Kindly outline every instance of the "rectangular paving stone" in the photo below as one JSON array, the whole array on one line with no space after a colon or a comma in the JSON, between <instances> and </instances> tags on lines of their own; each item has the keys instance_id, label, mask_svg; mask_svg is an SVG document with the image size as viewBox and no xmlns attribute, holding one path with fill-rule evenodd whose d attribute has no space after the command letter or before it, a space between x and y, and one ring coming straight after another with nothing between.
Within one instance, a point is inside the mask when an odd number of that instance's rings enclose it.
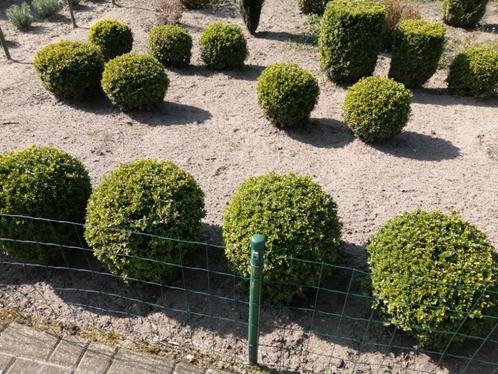
<instances>
[{"instance_id":1,"label":"rectangular paving stone","mask_svg":"<svg viewBox=\"0 0 498 374\"><path fill-rule=\"evenodd\" d=\"M70 374L72 370L64 369L62 368L25 359L16 359L14 363L8 370L5 374Z\"/></svg>"},{"instance_id":2,"label":"rectangular paving stone","mask_svg":"<svg viewBox=\"0 0 498 374\"><path fill-rule=\"evenodd\" d=\"M178 363L174 370L174 374L187 374L191 373L196 374L200 374L204 373L204 370L201 369L194 366L187 365L183 363Z\"/></svg>"},{"instance_id":3,"label":"rectangular paving stone","mask_svg":"<svg viewBox=\"0 0 498 374\"><path fill-rule=\"evenodd\" d=\"M148 356L122 349L120 349L115 356L112 364L107 374L119 374L129 372L133 372L133 374L171 374L174 367L174 361L163 357L158 357L147 355Z\"/></svg>"},{"instance_id":4,"label":"rectangular paving stone","mask_svg":"<svg viewBox=\"0 0 498 374\"><path fill-rule=\"evenodd\" d=\"M102 374L106 371L110 364L116 349L108 346L92 342L88 347L83 356L74 374Z\"/></svg>"},{"instance_id":5,"label":"rectangular paving stone","mask_svg":"<svg viewBox=\"0 0 498 374\"><path fill-rule=\"evenodd\" d=\"M0 354L0 374L3 374L14 359L13 357L8 355Z\"/></svg>"},{"instance_id":6,"label":"rectangular paving stone","mask_svg":"<svg viewBox=\"0 0 498 374\"><path fill-rule=\"evenodd\" d=\"M5 330L0 333L0 351L13 356L27 358L35 360L46 360L58 341L58 338L48 333L38 331L26 326L15 323L11 323Z\"/></svg>"},{"instance_id":7,"label":"rectangular paving stone","mask_svg":"<svg viewBox=\"0 0 498 374\"><path fill-rule=\"evenodd\" d=\"M79 360L87 346L88 342L82 339L80 339L71 336L67 336L62 339L57 346L55 350L50 357L49 362L55 364L66 367L71 368L75 368Z\"/></svg>"}]
</instances>

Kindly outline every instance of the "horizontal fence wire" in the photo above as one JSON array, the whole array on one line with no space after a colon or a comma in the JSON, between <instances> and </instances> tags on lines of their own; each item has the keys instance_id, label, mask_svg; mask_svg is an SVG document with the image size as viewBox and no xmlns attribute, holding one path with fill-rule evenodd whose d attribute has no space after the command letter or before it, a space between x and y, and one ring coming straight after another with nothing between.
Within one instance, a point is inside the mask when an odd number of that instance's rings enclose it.
<instances>
[{"instance_id":1,"label":"horizontal fence wire","mask_svg":"<svg viewBox=\"0 0 498 374\"><path fill-rule=\"evenodd\" d=\"M45 241L36 239L36 235L21 231L19 235L4 235L10 231L0 229L0 253L14 245L41 251L54 250L61 251L63 260L59 265L20 261L0 254L0 309L15 310L41 320L55 321L63 326L83 326L87 329L119 336L125 340L138 341L148 345L168 343L181 348L189 348L240 364L246 363L248 316L248 278L232 272L224 254L223 245L192 241L109 227L108 231L123 232L131 236L188 246L189 254L178 263L117 253L122 259L160 265L174 271L175 275L170 282L157 282L130 276L125 282L97 260L84 238L84 224L18 215L0 214L0 225L22 225L28 222L43 231L50 226L54 233L70 228L77 234L70 239L56 235ZM462 328L473 310L445 310L462 321L456 330L434 329L430 333L448 337L446 346L440 350L416 348L416 341L405 332L388 324L381 314L371 306L379 302L365 286L377 275L360 268L299 259L289 256L278 260L296 267L305 267L311 275L306 283L264 281L264 288L275 287L298 295L290 304L279 304L266 301L264 295L261 313L259 363L271 369L294 372L355 373L365 372L378 373L498 373L498 316L492 313L482 316L490 328L479 333L468 333ZM469 286L454 284L443 284L407 276L412 286L428 282L451 290L464 289ZM473 290L482 297L498 300L497 290ZM411 307L437 310L437 304L406 303ZM423 326L413 326L413 332L427 332ZM465 338L463 346L453 343Z\"/></svg>"}]
</instances>

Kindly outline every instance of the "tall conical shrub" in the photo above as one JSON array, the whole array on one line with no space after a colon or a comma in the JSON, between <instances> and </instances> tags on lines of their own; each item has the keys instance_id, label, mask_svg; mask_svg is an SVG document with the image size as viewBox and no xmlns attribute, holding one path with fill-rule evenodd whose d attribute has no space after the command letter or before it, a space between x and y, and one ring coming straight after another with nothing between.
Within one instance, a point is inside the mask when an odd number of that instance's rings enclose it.
<instances>
[{"instance_id":1,"label":"tall conical shrub","mask_svg":"<svg viewBox=\"0 0 498 374\"><path fill-rule=\"evenodd\" d=\"M248 30L252 34L254 34L259 24L261 12L264 2L264 0L240 0L240 11Z\"/></svg>"}]
</instances>

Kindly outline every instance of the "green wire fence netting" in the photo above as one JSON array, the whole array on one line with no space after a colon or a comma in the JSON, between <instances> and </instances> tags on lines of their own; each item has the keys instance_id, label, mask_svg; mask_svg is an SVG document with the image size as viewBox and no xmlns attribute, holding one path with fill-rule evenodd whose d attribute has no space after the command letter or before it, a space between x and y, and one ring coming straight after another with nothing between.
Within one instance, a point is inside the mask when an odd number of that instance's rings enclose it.
<instances>
[{"instance_id":1,"label":"green wire fence netting","mask_svg":"<svg viewBox=\"0 0 498 374\"><path fill-rule=\"evenodd\" d=\"M136 232L126 232L130 235L185 244L188 254L177 263L161 263L175 269L176 276L164 284L130 277L126 283L97 260L83 238L83 224L20 216L0 214L0 225L37 225L42 230L53 230L55 240L42 242L25 237L0 237L0 250L14 245L21 250L60 251L61 264L25 263L0 254L0 310L14 310L33 319L55 322L62 327L61 334L84 328L121 337L125 341L141 342L148 345L163 344L191 349L240 365L247 363L247 340L249 300L248 279L235 274L229 268L222 245L185 241ZM462 328L472 310L448 312L460 315L462 322L455 331L430 331L447 337L447 344L440 350L416 348L416 342L408 334L387 323L372 306L376 300L367 290L371 275L364 269L340 264L336 265L291 259L312 266L314 276L310 276L310 284L278 284L300 292L289 305L277 305L266 302L263 294L260 318L258 363L267 368L283 372L364 373L498 373L498 315L486 315L481 318L489 322L480 334L465 334ZM210 226L203 231L216 242L221 242L219 228ZM56 234L61 229L74 231L73 236L60 239ZM480 296L498 297L496 290L477 290ZM122 255L132 261L154 262L156 260ZM463 345L453 344L463 336L466 340ZM462 285L444 285L450 289ZM431 309L435 305L423 305Z\"/></svg>"}]
</instances>

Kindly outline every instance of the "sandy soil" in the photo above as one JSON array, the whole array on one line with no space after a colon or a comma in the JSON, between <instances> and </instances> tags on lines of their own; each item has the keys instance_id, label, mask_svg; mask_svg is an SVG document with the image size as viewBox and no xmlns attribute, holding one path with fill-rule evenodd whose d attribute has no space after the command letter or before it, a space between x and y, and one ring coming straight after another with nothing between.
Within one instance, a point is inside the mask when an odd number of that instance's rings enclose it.
<instances>
[{"instance_id":1,"label":"sandy soil","mask_svg":"<svg viewBox=\"0 0 498 374\"><path fill-rule=\"evenodd\" d=\"M405 132L387 144L369 146L354 138L342 123L341 107L346 91L328 81L319 71L318 52L309 42L309 26L294 4L285 0L267 0L257 38L247 35L250 53L245 70L230 72L211 72L201 65L197 41L203 26L220 19L241 24L236 9L230 5L185 13L182 21L195 38L193 65L185 70L168 70L171 84L164 104L155 112L127 114L115 110L102 96L87 104L60 102L42 88L35 75L31 63L37 48L62 38L84 39L91 23L100 18L114 17L131 24L135 38L134 50L145 51L147 32L154 23L153 2L148 0L120 0L121 7L112 8L108 2L85 2L76 11L79 28L74 30L66 14L49 21L37 21L29 32L20 33L6 22L3 9L18 0L7 0L0 3L0 23L7 37L15 61L8 62L0 55L0 152L36 144L56 146L73 154L85 163L95 184L120 163L144 157L172 160L196 177L206 194L205 240L218 243L222 214L234 189L248 177L274 171L309 175L336 199L344 226L343 237L349 264L363 267L365 260L364 246L371 234L388 219L398 213L418 208L460 211L465 218L477 225L498 245L498 132L498 99L480 100L450 97L445 90L445 70L440 70L422 90L415 90L411 117ZM257 105L255 91L256 79L264 67L275 61L292 61L316 73L320 79L321 96L308 127L286 132L274 128L263 118ZM88 310L75 313L52 287L58 276L48 281L34 280L36 287L56 310L78 321L93 320L98 326L146 337L150 330L143 321L155 326L173 326L172 330L158 332L157 339L187 340L200 349L244 358L244 327L239 335L224 327L208 328L204 323L186 322L177 316L155 312L138 319L118 318ZM305 334L298 315L269 309L264 313L282 325L269 330L262 340L269 345L287 347L287 356L281 354L285 349L269 348L263 351L265 363L274 367L314 371L337 367L337 372L373 373L385 370L374 365L350 366L357 356L357 346ZM363 353L361 362L383 362L395 372L433 369L438 358L412 352L384 354L377 349ZM471 32L449 29L451 54L469 42L497 41L498 4L489 5L482 32ZM13 304L42 310L41 314L54 315L31 290L32 285L16 287L22 293L8 292ZM346 361L328 362L312 357L305 364L296 353L306 345L316 344L315 352L330 352ZM440 2L429 2L420 4L424 17L440 20ZM384 54L379 60L376 74L386 75L390 57ZM390 332L379 328L367 335L383 337ZM454 367L449 365L435 371L448 373ZM353 332L360 330L353 322L346 328ZM359 313L369 315L368 308L358 307ZM97 278L91 283L96 287L102 286ZM114 306L115 301L98 300ZM123 290L118 284L109 288Z\"/></svg>"}]
</instances>

